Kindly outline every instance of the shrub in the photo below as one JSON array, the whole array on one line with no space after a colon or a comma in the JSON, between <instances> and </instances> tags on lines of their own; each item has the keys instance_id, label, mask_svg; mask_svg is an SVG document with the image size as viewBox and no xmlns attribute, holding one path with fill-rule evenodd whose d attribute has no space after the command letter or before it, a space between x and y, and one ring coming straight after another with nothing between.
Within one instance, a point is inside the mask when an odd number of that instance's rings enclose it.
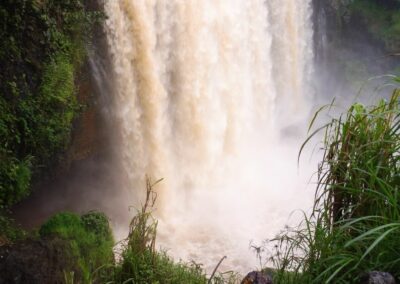
<instances>
[{"instance_id":1,"label":"shrub","mask_svg":"<svg viewBox=\"0 0 400 284\"><path fill-rule=\"evenodd\" d=\"M51 218L40 228L39 233L42 238L54 236L58 236L70 242L71 248L70 255L65 256L77 259L78 264L82 271L83 279L85 283L90 283L95 275L96 270L103 265L113 263L113 248L114 242L109 225L108 220L103 213L95 212L90 212L80 217L80 216L73 213L66 212L57 214Z\"/></svg>"},{"instance_id":2,"label":"shrub","mask_svg":"<svg viewBox=\"0 0 400 284\"><path fill-rule=\"evenodd\" d=\"M12 219L10 218L1 210L2 208L0 207L0 246L6 243L13 242L20 240L26 237L26 232L16 225Z\"/></svg>"},{"instance_id":3,"label":"shrub","mask_svg":"<svg viewBox=\"0 0 400 284\"><path fill-rule=\"evenodd\" d=\"M31 162L28 156L24 161L20 161L17 159L4 155L0 162L0 178L3 182L0 185L0 206L10 206L15 203L19 201L25 197L29 194L30 183L31 179ZM1 152L0 153L0 157L2 157Z\"/></svg>"}]
</instances>

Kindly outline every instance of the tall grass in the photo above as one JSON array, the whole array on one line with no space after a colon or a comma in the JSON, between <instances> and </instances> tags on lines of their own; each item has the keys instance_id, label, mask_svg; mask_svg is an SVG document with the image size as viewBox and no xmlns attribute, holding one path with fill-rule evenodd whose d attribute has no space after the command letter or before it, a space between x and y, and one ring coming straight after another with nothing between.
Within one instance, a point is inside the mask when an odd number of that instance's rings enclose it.
<instances>
[{"instance_id":1,"label":"tall grass","mask_svg":"<svg viewBox=\"0 0 400 284\"><path fill-rule=\"evenodd\" d=\"M363 273L374 270L390 272L398 279L400 278L400 138L400 89L395 89L389 101L381 100L376 106L366 107L360 104L353 104L346 113L321 128L325 133L322 162L318 165L318 181L313 210L310 216L304 215L304 221L297 227L288 229L272 240L273 252L269 260L278 268L275 277L276 283L359 283Z\"/></svg>"}]
</instances>

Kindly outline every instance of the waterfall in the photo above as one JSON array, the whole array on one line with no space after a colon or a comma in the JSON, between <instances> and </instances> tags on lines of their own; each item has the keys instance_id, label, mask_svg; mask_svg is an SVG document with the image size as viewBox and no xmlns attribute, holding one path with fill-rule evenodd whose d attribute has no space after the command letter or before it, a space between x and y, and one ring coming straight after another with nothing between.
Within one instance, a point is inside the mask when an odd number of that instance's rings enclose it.
<instances>
[{"instance_id":1,"label":"waterfall","mask_svg":"<svg viewBox=\"0 0 400 284\"><path fill-rule=\"evenodd\" d=\"M304 207L308 199L298 189L304 187L304 177L298 174L295 161L298 148L292 146L294 140L298 141L297 127L308 111L307 104L310 94L309 80L312 69L312 47L311 0L110 0L105 2L107 36L112 65L109 77L113 85L111 94L113 115L118 134L115 140L118 155L128 178L126 188L132 192L132 203L139 202L146 174L155 179L165 178L157 188L159 198L156 213L160 219L159 238L161 245L170 250L175 257L203 262L207 267L214 265L222 255L228 255L227 267L242 270L252 266L255 258L248 249L249 240L269 237L283 227L291 210Z\"/></svg>"}]
</instances>

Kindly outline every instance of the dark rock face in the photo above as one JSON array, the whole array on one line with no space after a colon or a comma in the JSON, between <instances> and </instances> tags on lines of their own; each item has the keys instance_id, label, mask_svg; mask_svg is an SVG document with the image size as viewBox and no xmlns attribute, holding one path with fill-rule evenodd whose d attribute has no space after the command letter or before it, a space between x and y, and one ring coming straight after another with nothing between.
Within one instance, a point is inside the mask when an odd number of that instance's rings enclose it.
<instances>
[{"instance_id":1,"label":"dark rock face","mask_svg":"<svg viewBox=\"0 0 400 284\"><path fill-rule=\"evenodd\" d=\"M11 246L7 245L0 247L0 284L11 283L20 284L18 283L31 284L64 283L64 272L67 273L75 272L75 277L79 277L80 271L72 256L69 256L70 247L66 241L56 238L44 240L26 240Z\"/></svg>"},{"instance_id":2,"label":"dark rock face","mask_svg":"<svg viewBox=\"0 0 400 284\"><path fill-rule=\"evenodd\" d=\"M88 57L77 72L75 80L76 93L78 102L82 106L78 116L74 119L70 144L61 158L61 162L52 169L51 178L38 180L33 187L31 195L12 207L12 216L23 228L28 229L38 226L55 213L62 211L83 212L95 209L101 209L114 219L119 219L126 215L126 209L131 204L120 206L121 210L114 215L115 208L108 211L110 199L117 198L114 189L124 184L122 175L122 170L115 170L118 166L116 160L114 139L118 136L119 130L110 113L113 105L111 91L113 79L110 64L110 56L108 52L108 45L103 23L101 21L93 25L92 41L87 47ZM84 4L87 11L103 11L103 0L84 0ZM109 197L98 198L99 192ZM84 199L86 202L77 202Z\"/></svg>"},{"instance_id":3,"label":"dark rock face","mask_svg":"<svg viewBox=\"0 0 400 284\"><path fill-rule=\"evenodd\" d=\"M253 272L248 273L246 277L242 280L241 284L272 284L272 278L268 275L266 275L261 272L255 271L251 271Z\"/></svg>"},{"instance_id":4,"label":"dark rock face","mask_svg":"<svg viewBox=\"0 0 400 284\"><path fill-rule=\"evenodd\" d=\"M72 142L68 150L66 159L69 164L98 156L104 155L111 143L109 136L114 126L109 126L109 118L108 114L111 102L108 94L111 94L111 83L113 80L109 78L111 71L110 55L108 49L107 36L102 21L93 25L93 37L90 45L87 49L89 55L85 63L81 68L76 79L76 84L78 88L77 98L80 104L85 106L79 117L75 121L72 136ZM85 9L90 12L104 12L104 5L103 1L97 0L84 0Z\"/></svg>"},{"instance_id":5,"label":"dark rock face","mask_svg":"<svg viewBox=\"0 0 400 284\"><path fill-rule=\"evenodd\" d=\"M384 272L373 271L364 275L361 280L361 284L396 284L396 282L394 278L390 273Z\"/></svg>"},{"instance_id":6,"label":"dark rock face","mask_svg":"<svg viewBox=\"0 0 400 284\"><path fill-rule=\"evenodd\" d=\"M345 94L351 94L360 90L356 82L365 82L372 77L384 74L393 74L400 62L400 57L395 55L398 49L396 44L389 44L397 47L393 48L389 47L387 39L382 35L372 32L373 28L382 24L374 21L374 18L368 17L355 8L352 8L350 4L354 2L363 2L363 0L356 1L342 0L312 0L313 6L314 51L315 71L314 76L317 82L317 88L318 96L328 94L339 97ZM364 2L375 2L382 10L389 9L397 9L392 6L400 3L392 0L384 0L366 1ZM375 86L381 86L385 80L374 80ZM371 81L369 86L373 86Z\"/></svg>"}]
</instances>

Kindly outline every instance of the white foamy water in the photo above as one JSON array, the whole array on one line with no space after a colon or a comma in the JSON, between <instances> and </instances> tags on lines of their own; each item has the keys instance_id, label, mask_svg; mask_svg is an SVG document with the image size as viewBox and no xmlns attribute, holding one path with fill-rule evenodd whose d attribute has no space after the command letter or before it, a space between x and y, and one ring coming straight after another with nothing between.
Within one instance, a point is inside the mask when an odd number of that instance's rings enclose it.
<instances>
[{"instance_id":1,"label":"white foamy water","mask_svg":"<svg viewBox=\"0 0 400 284\"><path fill-rule=\"evenodd\" d=\"M312 162L297 169L297 153L306 131L303 122L307 119L310 94L309 80L312 69L312 45L311 0L109 0L104 2L107 15L106 27L110 53L112 57L113 115L118 126L119 136L115 138L118 154L128 177L126 188L132 192L132 203L139 203L144 189L145 173L154 179L165 178L156 188L159 196L156 214L160 221L158 243L177 259L194 260L208 268L214 267L222 256L228 256L221 269L231 269L244 272L257 266L257 259L249 249L250 241L259 242L266 238L271 238L283 228L293 210L310 206L313 191L305 189L307 181L315 167Z\"/></svg>"}]
</instances>

